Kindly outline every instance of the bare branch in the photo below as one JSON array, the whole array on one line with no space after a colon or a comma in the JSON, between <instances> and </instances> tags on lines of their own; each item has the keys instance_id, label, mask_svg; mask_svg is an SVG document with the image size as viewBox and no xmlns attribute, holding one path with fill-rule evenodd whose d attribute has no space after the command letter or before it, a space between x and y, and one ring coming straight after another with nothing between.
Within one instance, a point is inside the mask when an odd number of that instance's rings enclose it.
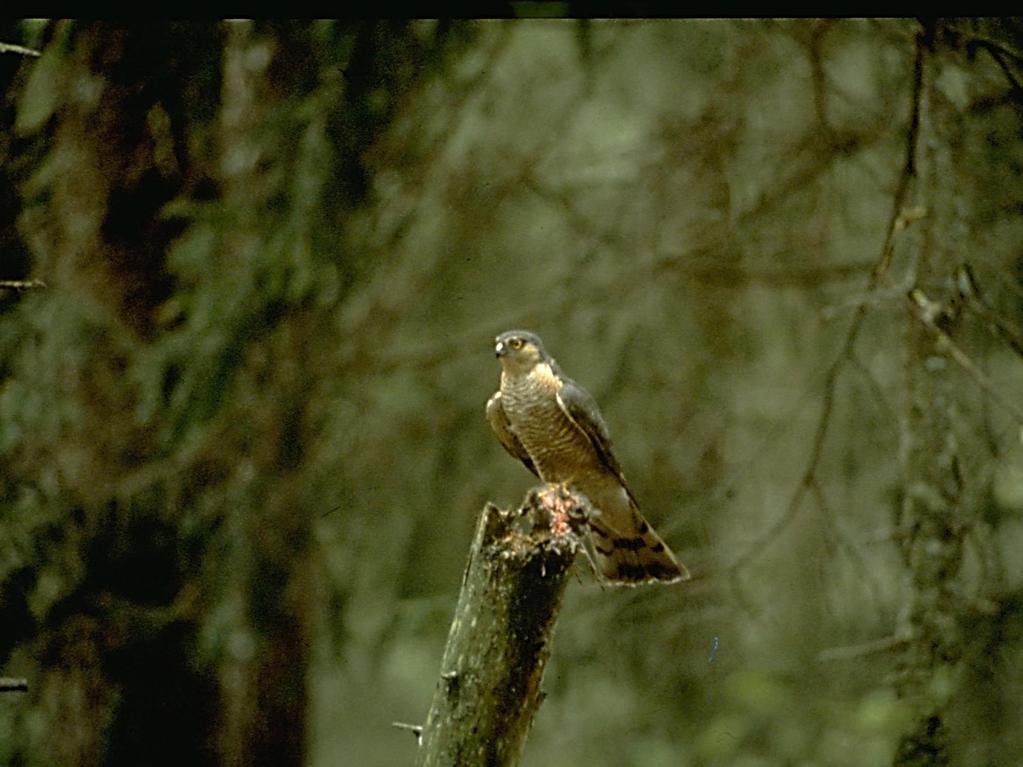
<instances>
[{"instance_id":1,"label":"bare branch","mask_svg":"<svg viewBox=\"0 0 1023 767\"><path fill-rule=\"evenodd\" d=\"M786 526L796 516L806 491L813 488L830 424L838 378L845 363L854 357L855 344L868 312L869 304L861 303L850 324L840 351L829 367L825 379L821 408L803 475L792 495L786 510L774 523L728 566L727 570L734 580L739 570L755 558ZM903 167L894 193L888 226L879 257L870 274L867 293L874 292L886 278L891 262L896 235L921 216L917 208L908 209L907 200L911 183L916 176L916 158L923 92L923 65L926 41L919 35L916 42L910 121L907 130Z\"/></svg>"},{"instance_id":2,"label":"bare branch","mask_svg":"<svg viewBox=\"0 0 1023 767\"><path fill-rule=\"evenodd\" d=\"M31 289L45 288L48 287L42 280L36 279L28 280L0 280L0 289L4 289L20 291Z\"/></svg>"},{"instance_id":3,"label":"bare branch","mask_svg":"<svg viewBox=\"0 0 1023 767\"><path fill-rule=\"evenodd\" d=\"M41 52L37 50L25 47L20 45L0 42L0 53L14 53L33 57L37 57L41 56Z\"/></svg>"}]
</instances>

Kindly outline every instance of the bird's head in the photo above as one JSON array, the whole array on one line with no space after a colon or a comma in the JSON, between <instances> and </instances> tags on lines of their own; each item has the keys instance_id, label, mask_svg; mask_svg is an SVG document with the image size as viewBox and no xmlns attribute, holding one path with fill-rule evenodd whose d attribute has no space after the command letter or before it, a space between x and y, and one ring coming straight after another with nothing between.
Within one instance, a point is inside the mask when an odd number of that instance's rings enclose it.
<instances>
[{"instance_id":1,"label":"bird's head","mask_svg":"<svg viewBox=\"0 0 1023 767\"><path fill-rule=\"evenodd\" d=\"M540 338L531 332L520 330L510 330L497 336L495 342L495 354L501 362L503 370L507 373L513 375L529 374L538 363L549 361Z\"/></svg>"}]
</instances>

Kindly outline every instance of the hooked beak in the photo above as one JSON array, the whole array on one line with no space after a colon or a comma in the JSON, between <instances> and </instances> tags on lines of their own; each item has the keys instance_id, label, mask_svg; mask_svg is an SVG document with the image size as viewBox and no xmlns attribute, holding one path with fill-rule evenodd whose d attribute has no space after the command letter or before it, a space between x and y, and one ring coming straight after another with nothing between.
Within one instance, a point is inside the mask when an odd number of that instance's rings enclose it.
<instances>
[{"instance_id":1,"label":"hooked beak","mask_svg":"<svg viewBox=\"0 0 1023 767\"><path fill-rule=\"evenodd\" d=\"M505 355L507 351L506 345L502 341L497 341L495 345L495 356L499 358Z\"/></svg>"}]
</instances>

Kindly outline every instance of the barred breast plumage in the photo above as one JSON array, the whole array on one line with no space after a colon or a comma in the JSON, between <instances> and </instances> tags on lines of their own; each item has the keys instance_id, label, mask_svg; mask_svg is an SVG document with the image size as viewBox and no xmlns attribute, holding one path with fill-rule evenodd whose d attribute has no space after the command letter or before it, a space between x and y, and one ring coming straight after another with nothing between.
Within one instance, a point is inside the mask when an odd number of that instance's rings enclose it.
<instances>
[{"instance_id":1,"label":"barred breast plumage","mask_svg":"<svg viewBox=\"0 0 1023 767\"><path fill-rule=\"evenodd\" d=\"M531 457L542 480L551 483L571 483L582 476L599 472L599 465L588 440L557 405L555 382L534 371L530 374L518 377L502 376L501 391L503 404L513 429L526 451Z\"/></svg>"}]
</instances>

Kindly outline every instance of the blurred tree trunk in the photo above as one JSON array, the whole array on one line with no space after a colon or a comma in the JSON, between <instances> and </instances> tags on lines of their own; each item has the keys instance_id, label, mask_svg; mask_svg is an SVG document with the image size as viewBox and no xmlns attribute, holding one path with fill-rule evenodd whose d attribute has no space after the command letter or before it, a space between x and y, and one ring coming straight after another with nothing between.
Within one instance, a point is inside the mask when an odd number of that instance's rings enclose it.
<instances>
[{"instance_id":1,"label":"blurred tree trunk","mask_svg":"<svg viewBox=\"0 0 1023 767\"><path fill-rule=\"evenodd\" d=\"M945 716L956 670L963 654L962 607L958 579L967 524L965 478L960 470L965 432L981 433L981 425L964 423L964 398L973 395L942 342L956 332L957 318L949 310L955 303L953 274L960 258L963 204L957 197L966 187L959 174L962 161L955 149L962 144L961 116L948 104L934 84L942 62L934 49L933 29L923 30L920 130L916 160L919 198L927 211L915 246L916 284L910 303L906 340L906 392L902 434L904 489L899 528L904 536L902 550L908 573L908 600L901 609L899 633L908 639L897 664L896 691L914 713L910 727L901 737L894 763L899 767L919 767L949 764L949 738Z\"/></svg>"},{"instance_id":2,"label":"blurred tree trunk","mask_svg":"<svg viewBox=\"0 0 1023 767\"><path fill-rule=\"evenodd\" d=\"M43 746L54 764L211 764L217 693L207 676L190 661L199 623L175 603L189 580L178 557L177 536L164 515L166 499L159 488L137 495L112 489L154 451L154 435L133 419L131 390L124 383L125 358L151 335L154 311L171 290L163 259L167 245L179 230L158 213L180 189L184 161L172 132L171 114L180 115L182 86L191 63L178 60L215 36L180 24L129 30L109 25L61 21L49 27L50 42L20 98L17 131L38 166L24 187L33 191L22 218L37 254L34 273L47 275L46 299L59 308L88 306L88 327L75 327L75 334L91 333L90 340L49 373L62 378L63 408L74 409L78 420L62 425L64 444L48 444L44 436L27 450L56 467L71 449L80 463L77 471L60 470L62 519L41 534L35 571L56 572L62 589L51 606L33 611L39 622L27 632L41 667L34 682L47 735ZM37 480L31 468L14 479L29 486ZM59 333L56 318L48 331Z\"/></svg>"},{"instance_id":3,"label":"blurred tree trunk","mask_svg":"<svg viewBox=\"0 0 1023 767\"><path fill-rule=\"evenodd\" d=\"M222 725L218 740L224 765L300 765L304 763L307 704L306 683L312 615L308 602L308 515L295 512L303 493L289 482L302 454L302 385L282 354L272 374L264 379L279 404L259 426L261 438L248 453L257 477L275 477L279 486L247 506L225 510L240 538L232 554L228 589L237 601L234 630L241 644L223 654L219 670L223 696ZM221 257L259 274L255 250L264 246L269 221L275 220L267 195L267 178L289 155L271 156L269 149L279 137L269 127L281 129L271 116L298 87L287 80L293 73L273 64L281 49L301 56L302 42L291 38L287 29L275 26L257 31L253 21L228 22L224 41L215 174L220 191L220 201L233 225L223 233ZM285 317L263 329L267 333L290 322Z\"/></svg>"}]
</instances>

